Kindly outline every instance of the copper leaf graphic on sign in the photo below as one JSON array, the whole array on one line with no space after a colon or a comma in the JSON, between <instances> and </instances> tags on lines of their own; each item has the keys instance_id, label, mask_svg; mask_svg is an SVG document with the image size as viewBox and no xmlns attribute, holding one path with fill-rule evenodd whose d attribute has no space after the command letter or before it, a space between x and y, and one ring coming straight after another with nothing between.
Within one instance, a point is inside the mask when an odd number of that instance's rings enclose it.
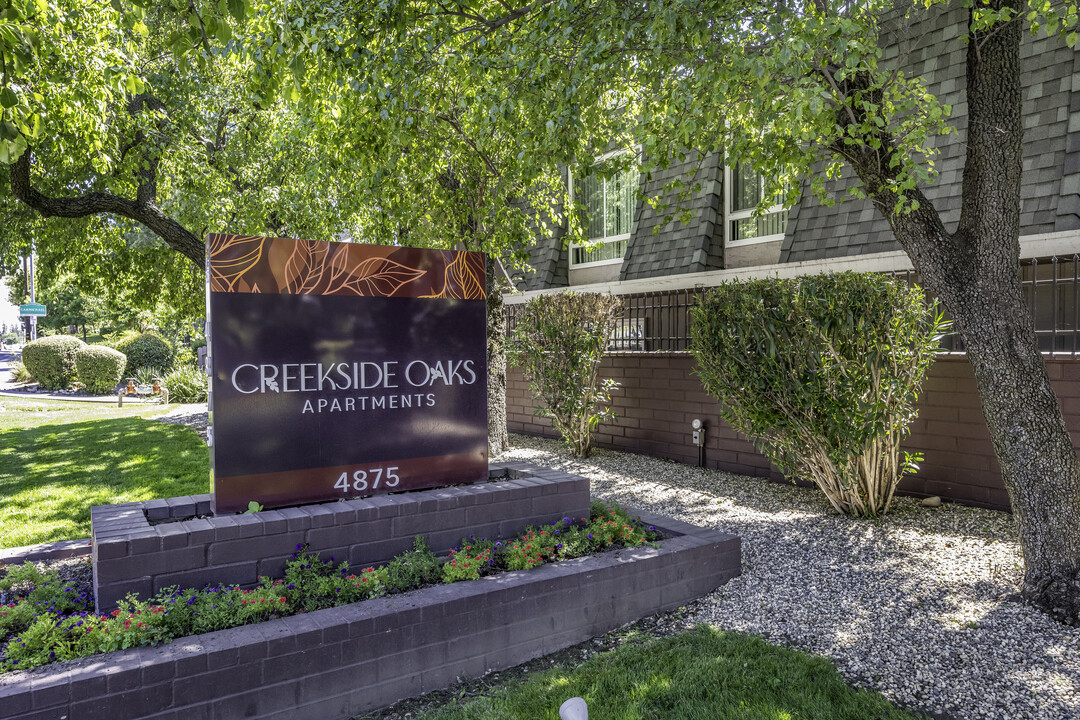
<instances>
[{"instance_id":1,"label":"copper leaf graphic on sign","mask_svg":"<svg viewBox=\"0 0 1080 720\"><path fill-rule=\"evenodd\" d=\"M454 257L446 265L443 288L440 292L423 297L438 298L471 299L482 299L486 298L485 277L485 271L483 263L483 256L476 253L443 251L444 258L450 256Z\"/></svg>"},{"instance_id":2,"label":"copper leaf graphic on sign","mask_svg":"<svg viewBox=\"0 0 1080 720\"><path fill-rule=\"evenodd\" d=\"M283 288L285 292L295 294L313 294L325 271L324 267L329 247L327 243L314 241L301 241L296 243L285 264L285 283Z\"/></svg>"},{"instance_id":3,"label":"copper leaf graphic on sign","mask_svg":"<svg viewBox=\"0 0 1080 720\"><path fill-rule=\"evenodd\" d=\"M210 237L209 248L211 259L211 289L216 292L258 292L258 287L244 279L244 275L258 264L262 256L266 238L247 236L225 235L216 235Z\"/></svg>"},{"instance_id":4,"label":"copper leaf graphic on sign","mask_svg":"<svg viewBox=\"0 0 1080 720\"><path fill-rule=\"evenodd\" d=\"M326 291L327 294L350 294L377 297L391 297L404 285L414 281L424 275L425 271L410 267L386 258L369 258L358 261L351 260L346 252L338 252L333 257L330 270L331 274L330 285Z\"/></svg>"}]
</instances>

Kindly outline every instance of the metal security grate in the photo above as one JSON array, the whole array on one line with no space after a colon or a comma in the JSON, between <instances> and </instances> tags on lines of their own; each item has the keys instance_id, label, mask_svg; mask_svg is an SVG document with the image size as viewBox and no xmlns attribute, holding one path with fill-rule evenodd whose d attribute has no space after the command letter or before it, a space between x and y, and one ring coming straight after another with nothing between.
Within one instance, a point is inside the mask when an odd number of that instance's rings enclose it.
<instances>
[{"instance_id":1,"label":"metal security grate","mask_svg":"<svg viewBox=\"0 0 1080 720\"><path fill-rule=\"evenodd\" d=\"M1067 257L1038 258L1021 260L1019 270L1023 292L1042 352L1075 357L1080 351L1080 253ZM690 345L690 312L708 288L697 288L621 295L624 302L624 317L613 334L609 347L610 352L688 352ZM507 331L512 331L525 305L507 305ZM956 333L945 338L944 349L950 352L964 352L962 339ZM910 284L918 282L918 275L912 271L890 273Z\"/></svg>"}]
</instances>

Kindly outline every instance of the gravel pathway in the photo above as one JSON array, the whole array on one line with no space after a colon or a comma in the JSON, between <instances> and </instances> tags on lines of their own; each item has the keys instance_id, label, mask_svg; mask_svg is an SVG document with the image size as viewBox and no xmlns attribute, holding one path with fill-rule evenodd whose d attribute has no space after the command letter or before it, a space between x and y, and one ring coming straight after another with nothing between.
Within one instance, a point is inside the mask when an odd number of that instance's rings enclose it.
<instances>
[{"instance_id":1,"label":"gravel pathway","mask_svg":"<svg viewBox=\"0 0 1080 720\"><path fill-rule=\"evenodd\" d=\"M878 690L895 703L943 718L974 718L1061 720L1080 717L1080 629L1061 626L1017 600L1023 564L1010 514L949 504L936 509L921 508L914 499L899 498L884 521L858 521L836 514L817 492L635 455L599 450L587 461L574 461L555 441L512 435L514 449L499 458L532 462L589 477L595 496L739 535L743 541L743 575L688 608L688 620L759 635L769 641L831 658L849 683Z\"/></svg>"}]
</instances>

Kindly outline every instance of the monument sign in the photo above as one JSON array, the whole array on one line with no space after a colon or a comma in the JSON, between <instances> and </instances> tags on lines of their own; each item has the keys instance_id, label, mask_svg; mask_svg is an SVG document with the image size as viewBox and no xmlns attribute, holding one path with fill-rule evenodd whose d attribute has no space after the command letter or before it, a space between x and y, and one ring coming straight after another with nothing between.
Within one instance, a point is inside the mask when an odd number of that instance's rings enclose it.
<instances>
[{"instance_id":1,"label":"monument sign","mask_svg":"<svg viewBox=\"0 0 1080 720\"><path fill-rule=\"evenodd\" d=\"M211 373L210 402L211 475L214 513L243 511L253 500L267 508L475 481L487 477L486 306L484 256L480 253L219 234L208 236L208 362Z\"/></svg>"}]
</instances>

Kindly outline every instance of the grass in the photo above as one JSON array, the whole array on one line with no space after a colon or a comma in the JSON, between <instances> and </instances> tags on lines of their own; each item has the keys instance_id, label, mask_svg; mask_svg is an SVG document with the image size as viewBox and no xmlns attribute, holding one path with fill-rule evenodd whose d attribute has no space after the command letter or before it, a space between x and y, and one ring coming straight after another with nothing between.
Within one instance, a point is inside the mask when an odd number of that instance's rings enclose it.
<instances>
[{"instance_id":1,"label":"grass","mask_svg":"<svg viewBox=\"0 0 1080 720\"><path fill-rule=\"evenodd\" d=\"M37 400L0 397L0 528L0 548L88 537L90 533L90 507L95 505L162 498L209 492L208 451L202 439L191 429L147 419L165 411L161 405L141 405L118 408L111 404Z\"/></svg>"},{"instance_id":2,"label":"grass","mask_svg":"<svg viewBox=\"0 0 1080 720\"><path fill-rule=\"evenodd\" d=\"M573 668L560 667L530 676L520 684L504 688L462 706L449 706L417 716L417 720L515 720L522 718L558 720L558 708L567 698L582 696L589 705L589 717L607 720L825 720L912 720L921 717L893 707L881 694L849 688L830 661L788 649L772 646L753 636L720 631L706 625L693 630L658 640L629 644L607 653L599 654Z\"/></svg>"}]
</instances>

